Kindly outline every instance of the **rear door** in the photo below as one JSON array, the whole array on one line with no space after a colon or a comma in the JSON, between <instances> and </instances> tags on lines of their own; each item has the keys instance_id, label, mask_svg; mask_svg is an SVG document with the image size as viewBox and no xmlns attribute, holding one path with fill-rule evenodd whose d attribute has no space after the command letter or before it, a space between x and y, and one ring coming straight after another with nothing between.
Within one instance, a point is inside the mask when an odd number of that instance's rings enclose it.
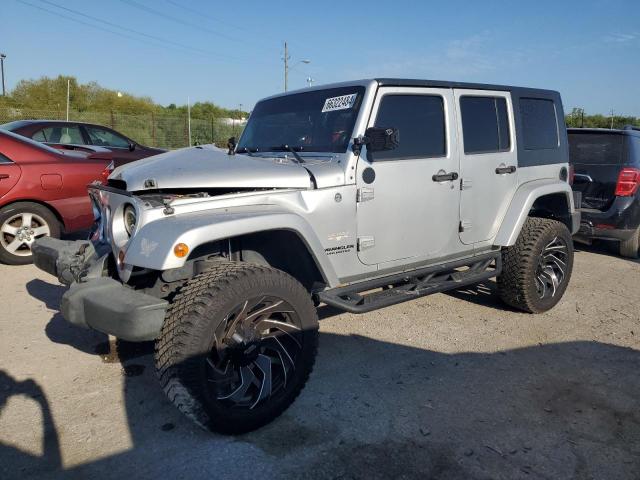
<instances>
[{"instance_id":1,"label":"rear door","mask_svg":"<svg viewBox=\"0 0 640 480\"><path fill-rule=\"evenodd\" d=\"M582 193L582 208L608 211L615 198L615 192L618 175L624 164L626 145L626 136L619 133L614 133L587 131L582 132L570 131L568 135L570 152L570 162L574 168L574 178L573 189Z\"/></svg>"},{"instance_id":2,"label":"rear door","mask_svg":"<svg viewBox=\"0 0 640 480\"><path fill-rule=\"evenodd\" d=\"M468 90L456 90L454 92L458 112L457 127L461 141L460 156L460 217L459 234L461 242L468 245L492 239L496 234L517 187L517 157L514 131L513 112L510 93L502 91Z\"/></svg>"}]
</instances>

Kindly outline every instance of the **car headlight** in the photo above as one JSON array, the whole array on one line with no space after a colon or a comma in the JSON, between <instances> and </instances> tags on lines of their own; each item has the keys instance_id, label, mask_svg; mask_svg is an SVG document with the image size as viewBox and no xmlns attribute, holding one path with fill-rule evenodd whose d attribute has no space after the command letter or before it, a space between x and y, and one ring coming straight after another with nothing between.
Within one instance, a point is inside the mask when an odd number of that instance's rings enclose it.
<instances>
[{"instance_id":1,"label":"car headlight","mask_svg":"<svg viewBox=\"0 0 640 480\"><path fill-rule=\"evenodd\" d=\"M125 206L123 215L124 217L124 224L127 235L130 237L135 229L137 221L137 214L135 208L129 204Z\"/></svg>"}]
</instances>

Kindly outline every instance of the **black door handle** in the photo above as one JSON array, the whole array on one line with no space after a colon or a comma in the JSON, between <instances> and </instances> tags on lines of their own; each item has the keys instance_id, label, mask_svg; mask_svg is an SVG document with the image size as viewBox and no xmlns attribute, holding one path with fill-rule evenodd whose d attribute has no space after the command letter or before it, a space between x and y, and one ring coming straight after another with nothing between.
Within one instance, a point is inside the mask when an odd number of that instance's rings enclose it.
<instances>
[{"instance_id":1,"label":"black door handle","mask_svg":"<svg viewBox=\"0 0 640 480\"><path fill-rule=\"evenodd\" d=\"M507 167L499 167L495 169L495 173L498 174L511 174L515 172L516 170L516 166L509 166Z\"/></svg>"},{"instance_id":2,"label":"black door handle","mask_svg":"<svg viewBox=\"0 0 640 480\"><path fill-rule=\"evenodd\" d=\"M440 174L436 174L432 176L432 180L435 182L453 181L458 179L458 173L456 172L449 172L451 173Z\"/></svg>"},{"instance_id":3,"label":"black door handle","mask_svg":"<svg viewBox=\"0 0 640 480\"><path fill-rule=\"evenodd\" d=\"M9 175L7 174L0 174L0 179L4 179L9 178Z\"/></svg>"}]
</instances>

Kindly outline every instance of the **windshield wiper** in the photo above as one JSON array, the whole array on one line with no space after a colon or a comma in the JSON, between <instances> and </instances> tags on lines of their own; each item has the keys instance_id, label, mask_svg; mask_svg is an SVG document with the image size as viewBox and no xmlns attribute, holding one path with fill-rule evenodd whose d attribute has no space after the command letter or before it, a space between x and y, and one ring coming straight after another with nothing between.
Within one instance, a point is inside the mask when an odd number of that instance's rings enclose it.
<instances>
[{"instance_id":1,"label":"windshield wiper","mask_svg":"<svg viewBox=\"0 0 640 480\"><path fill-rule=\"evenodd\" d=\"M305 160L298 154L296 150L301 151L304 149L301 146L297 147L293 147L287 144L286 144L269 148L270 151L287 151L293 154L294 158L295 158L296 162L300 164L305 163Z\"/></svg>"},{"instance_id":2,"label":"windshield wiper","mask_svg":"<svg viewBox=\"0 0 640 480\"><path fill-rule=\"evenodd\" d=\"M239 153L241 154L245 153L250 156L252 156L252 153L254 153L258 152L258 148L244 147L240 147L242 148L237 148L235 151L235 153Z\"/></svg>"}]
</instances>

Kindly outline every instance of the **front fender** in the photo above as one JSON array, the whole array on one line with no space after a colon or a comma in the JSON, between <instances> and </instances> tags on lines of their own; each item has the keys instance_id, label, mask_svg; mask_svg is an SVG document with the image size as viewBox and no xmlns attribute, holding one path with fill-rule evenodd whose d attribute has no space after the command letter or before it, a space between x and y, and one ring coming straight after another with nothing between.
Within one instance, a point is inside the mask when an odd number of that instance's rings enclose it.
<instances>
[{"instance_id":1,"label":"front fender","mask_svg":"<svg viewBox=\"0 0 640 480\"><path fill-rule=\"evenodd\" d=\"M191 253L199 246L210 242L268 230L289 230L295 232L306 245L319 270L329 285L338 285L338 279L332 266L325 255L324 250L316 234L307 221L297 214L269 205L264 206L231 208L220 209L168 216L144 225L134 235L126 248L124 264L162 271L183 266L187 258L176 257L173 252L174 246L179 243L187 244Z\"/></svg>"},{"instance_id":2,"label":"front fender","mask_svg":"<svg viewBox=\"0 0 640 480\"><path fill-rule=\"evenodd\" d=\"M535 201L539 198L546 195L562 193L566 195L567 203L570 209L569 214L573 215L575 211L572 190L568 183L557 180L546 179L544 180L537 180L526 183L520 186L514 195L497 235L494 241L494 245L501 246L511 246L515 244L522 227Z\"/></svg>"}]
</instances>

